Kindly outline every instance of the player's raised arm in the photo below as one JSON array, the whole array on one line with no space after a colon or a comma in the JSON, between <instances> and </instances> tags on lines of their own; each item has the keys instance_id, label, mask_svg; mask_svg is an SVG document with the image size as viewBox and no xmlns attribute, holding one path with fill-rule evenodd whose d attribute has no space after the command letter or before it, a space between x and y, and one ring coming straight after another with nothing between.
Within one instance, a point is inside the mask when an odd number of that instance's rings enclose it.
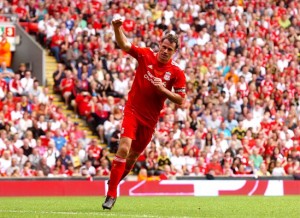
<instances>
[{"instance_id":1,"label":"player's raised arm","mask_svg":"<svg viewBox=\"0 0 300 218\"><path fill-rule=\"evenodd\" d=\"M116 41L119 46L123 51L128 52L130 50L131 46L131 44L126 37L122 29L123 20L120 16L116 16L112 21L112 23L115 35Z\"/></svg>"}]
</instances>

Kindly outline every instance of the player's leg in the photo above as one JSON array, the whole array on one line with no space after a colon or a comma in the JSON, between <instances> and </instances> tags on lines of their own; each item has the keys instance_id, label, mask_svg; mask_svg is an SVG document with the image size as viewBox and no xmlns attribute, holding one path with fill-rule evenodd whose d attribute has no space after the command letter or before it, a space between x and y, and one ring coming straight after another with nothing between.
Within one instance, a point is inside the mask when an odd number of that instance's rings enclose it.
<instances>
[{"instance_id":1,"label":"player's leg","mask_svg":"<svg viewBox=\"0 0 300 218\"><path fill-rule=\"evenodd\" d=\"M104 203L102 205L103 209L111 209L113 206L116 200L117 194L117 188L120 181L124 172L126 163L126 159L130 150L132 141L135 137L137 129L137 121L135 117L131 114L125 114L124 119L122 125L122 130L121 137L118 149L113 161L111 171L108 190L106 199Z\"/></svg>"},{"instance_id":2,"label":"player's leg","mask_svg":"<svg viewBox=\"0 0 300 218\"><path fill-rule=\"evenodd\" d=\"M126 159L126 163L124 172L120 180L120 181L122 180L129 174L141 153L140 152L136 152L132 150L132 146L134 145L136 141L133 141L132 144L131 148L128 155Z\"/></svg>"},{"instance_id":3,"label":"player's leg","mask_svg":"<svg viewBox=\"0 0 300 218\"><path fill-rule=\"evenodd\" d=\"M132 143L129 153L126 159L126 163L125 170L122 176L121 180L125 178L127 176L134 166L134 165L142 152L143 152L151 140L154 130L155 129L143 126L139 126L137 131L136 140L133 140Z\"/></svg>"},{"instance_id":4,"label":"player's leg","mask_svg":"<svg viewBox=\"0 0 300 218\"><path fill-rule=\"evenodd\" d=\"M107 196L109 196L115 198L116 198L117 194L117 187L120 181L125 169L127 155L128 155L131 145L132 139L131 139L127 137L124 137L120 139L120 142L118 150L113 160L112 165L111 173L110 178L109 186Z\"/></svg>"}]
</instances>

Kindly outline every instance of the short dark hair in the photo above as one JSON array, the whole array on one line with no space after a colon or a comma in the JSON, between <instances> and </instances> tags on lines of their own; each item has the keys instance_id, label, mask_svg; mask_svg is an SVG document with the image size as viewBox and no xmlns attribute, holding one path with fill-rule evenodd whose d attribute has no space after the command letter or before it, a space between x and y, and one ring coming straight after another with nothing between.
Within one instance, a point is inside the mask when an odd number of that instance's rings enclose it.
<instances>
[{"instance_id":1,"label":"short dark hair","mask_svg":"<svg viewBox=\"0 0 300 218\"><path fill-rule=\"evenodd\" d=\"M169 42L174 43L176 44L175 49L177 50L179 46L179 41L178 36L174 31L170 31L166 33L161 40L162 43L166 38Z\"/></svg>"}]
</instances>

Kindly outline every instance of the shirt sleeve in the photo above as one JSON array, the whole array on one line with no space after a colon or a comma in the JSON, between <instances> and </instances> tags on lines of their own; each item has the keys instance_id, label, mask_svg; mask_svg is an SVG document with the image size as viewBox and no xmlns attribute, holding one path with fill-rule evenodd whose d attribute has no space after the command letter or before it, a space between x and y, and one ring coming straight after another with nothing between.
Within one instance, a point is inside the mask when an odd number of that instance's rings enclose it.
<instances>
[{"instance_id":1,"label":"shirt sleeve","mask_svg":"<svg viewBox=\"0 0 300 218\"><path fill-rule=\"evenodd\" d=\"M183 71L180 70L177 77L176 76L175 82L173 86L175 93L179 94L180 96L185 97L186 93L186 79Z\"/></svg>"},{"instance_id":2,"label":"shirt sleeve","mask_svg":"<svg viewBox=\"0 0 300 218\"><path fill-rule=\"evenodd\" d=\"M128 54L132 56L133 57L138 60L141 54L145 53L145 48L140 48L136 46L133 44L131 44L131 47L129 51L128 50Z\"/></svg>"}]
</instances>

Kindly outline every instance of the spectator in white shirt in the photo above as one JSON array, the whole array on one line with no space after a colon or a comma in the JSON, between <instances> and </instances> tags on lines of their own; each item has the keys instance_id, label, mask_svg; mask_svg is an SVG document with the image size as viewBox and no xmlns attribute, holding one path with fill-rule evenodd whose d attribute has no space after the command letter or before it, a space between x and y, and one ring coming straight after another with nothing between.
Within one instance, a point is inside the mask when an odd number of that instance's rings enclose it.
<instances>
[{"instance_id":1,"label":"spectator in white shirt","mask_svg":"<svg viewBox=\"0 0 300 218\"><path fill-rule=\"evenodd\" d=\"M47 40L51 40L52 36L54 35L57 28L56 24L55 26L55 21L52 17L51 19L47 21L45 25L46 25L45 29L46 37ZM41 25L42 27L42 22Z\"/></svg>"},{"instance_id":2,"label":"spectator in white shirt","mask_svg":"<svg viewBox=\"0 0 300 218\"><path fill-rule=\"evenodd\" d=\"M206 43L210 41L210 36L207 32L207 28L203 28L202 31L199 32L199 35L197 39L197 43L198 45L202 45L202 46L206 44Z\"/></svg>"},{"instance_id":3,"label":"spectator in white shirt","mask_svg":"<svg viewBox=\"0 0 300 218\"><path fill-rule=\"evenodd\" d=\"M15 109L12 111L11 112L11 120L14 121L21 119L23 116L23 111L21 110L22 108L21 109L21 104L19 101L16 105Z\"/></svg>"},{"instance_id":4,"label":"spectator in white shirt","mask_svg":"<svg viewBox=\"0 0 300 218\"><path fill-rule=\"evenodd\" d=\"M218 17L215 22L216 30L217 35L219 35L224 32L225 28L226 20L224 19L224 15L220 14L219 13Z\"/></svg>"},{"instance_id":5,"label":"spectator in white shirt","mask_svg":"<svg viewBox=\"0 0 300 218\"><path fill-rule=\"evenodd\" d=\"M175 116L178 122L179 121L181 123L185 123L183 122L187 121L188 117L188 110L186 106L184 105L180 106L182 107L178 107L178 109L176 111Z\"/></svg>"},{"instance_id":6,"label":"spectator in white shirt","mask_svg":"<svg viewBox=\"0 0 300 218\"><path fill-rule=\"evenodd\" d=\"M40 93L38 97L38 101L39 103L48 104L49 100L49 88L47 87L43 87L41 92Z\"/></svg>"},{"instance_id":7,"label":"spectator in white shirt","mask_svg":"<svg viewBox=\"0 0 300 218\"><path fill-rule=\"evenodd\" d=\"M178 148L175 150L175 154L171 157L171 163L173 167L177 170L182 170L182 169L185 164L185 159L183 155L183 150L182 148Z\"/></svg>"},{"instance_id":8,"label":"spectator in white shirt","mask_svg":"<svg viewBox=\"0 0 300 218\"><path fill-rule=\"evenodd\" d=\"M210 129L217 129L219 128L221 124L221 120L217 118L219 117L218 116L217 112L214 111L211 115L211 116L208 117L206 121L207 128Z\"/></svg>"},{"instance_id":9,"label":"spectator in white shirt","mask_svg":"<svg viewBox=\"0 0 300 218\"><path fill-rule=\"evenodd\" d=\"M32 131L28 130L27 130L25 134L24 140L25 138L28 142L30 147L35 148L37 145L36 139L32 137L34 136L33 135Z\"/></svg>"},{"instance_id":10,"label":"spectator in white shirt","mask_svg":"<svg viewBox=\"0 0 300 218\"><path fill-rule=\"evenodd\" d=\"M96 174L96 170L94 166L92 166L92 162L89 160L87 160L85 164L85 165L80 168L80 173L81 171L82 176L94 176Z\"/></svg>"},{"instance_id":11,"label":"spectator in white shirt","mask_svg":"<svg viewBox=\"0 0 300 218\"><path fill-rule=\"evenodd\" d=\"M31 71L27 70L25 73L25 77L20 80L21 84L21 86L23 89L23 93L24 95L28 95L29 93L33 88L34 79L32 78L31 77Z\"/></svg>"},{"instance_id":12,"label":"spectator in white shirt","mask_svg":"<svg viewBox=\"0 0 300 218\"><path fill-rule=\"evenodd\" d=\"M22 148L18 148L20 149L17 149L16 153L12 155L12 158L16 158L18 163L18 166L21 168L19 169L23 169L24 164L25 164L28 159L28 157L24 155L24 150Z\"/></svg>"},{"instance_id":13,"label":"spectator in white shirt","mask_svg":"<svg viewBox=\"0 0 300 218\"><path fill-rule=\"evenodd\" d=\"M25 132L28 128L32 127L32 119L30 119L30 116L28 112L26 111L25 111L22 118L20 119L18 123L18 127L17 127L21 132Z\"/></svg>"},{"instance_id":14,"label":"spectator in white shirt","mask_svg":"<svg viewBox=\"0 0 300 218\"><path fill-rule=\"evenodd\" d=\"M5 173L7 169L11 166L11 157L10 152L9 150L5 150L3 153L2 157L0 159L0 173Z\"/></svg>"},{"instance_id":15,"label":"spectator in white shirt","mask_svg":"<svg viewBox=\"0 0 300 218\"><path fill-rule=\"evenodd\" d=\"M129 81L126 77L125 79L125 74L123 73L119 73L119 77L116 79L115 80L113 84L114 90L118 95L119 97L123 97L127 92L129 88Z\"/></svg>"},{"instance_id":16,"label":"spectator in white shirt","mask_svg":"<svg viewBox=\"0 0 300 218\"><path fill-rule=\"evenodd\" d=\"M289 62L285 56L283 55L282 54L277 62L277 65L279 69L280 72L283 72L285 68L287 68L289 64Z\"/></svg>"},{"instance_id":17,"label":"spectator in white shirt","mask_svg":"<svg viewBox=\"0 0 300 218\"><path fill-rule=\"evenodd\" d=\"M168 25L171 23L171 20L174 16L174 10L173 12L172 7L171 5L167 5L166 9L163 11L163 16L165 19L165 24Z\"/></svg>"},{"instance_id":18,"label":"spectator in white shirt","mask_svg":"<svg viewBox=\"0 0 300 218\"><path fill-rule=\"evenodd\" d=\"M246 83L248 83L252 81L252 73L249 72L249 67L245 65L242 67L241 73L240 71L239 76L243 76L245 79Z\"/></svg>"},{"instance_id":19,"label":"spectator in white shirt","mask_svg":"<svg viewBox=\"0 0 300 218\"><path fill-rule=\"evenodd\" d=\"M264 109L261 105L261 103L259 100L255 102L255 105L252 111L253 115L254 122L256 122L260 123L262 121L264 114Z\"/></svg>"},{"instance_id":20,"label":"spectator in white shirt","mask_svg":"<svg viewBox=\"0 0 300 218\"><path fill-rule=\"evenodd\" d=\"M38 127L39 128L40 128L44 131L48 130L47 129L47 122L45 120L45 116L44 115L40 115L37 123Z\"/></svg>"},{"instance_id":21,"label":"spectator in white shirt","mask_svg":"<svg viewBox=\"0 0 300 218\"><path fill-rule=\"evenodd\" d=\"M59 155L59 153L56 149L55 147L55 143L52 141L50 141L48 145L48 150L44 153L43 157L47 159L47 165L51 168L55 165L56 159Z\"/></svg>"},{"instance_id":22,"label":"spectator in white shirt","mask_svg":"<svg viewBox=\"0 0 300 218\"><path fill-rule=\"evenodd\" d=\"M32 99L34 98L32 97L38 97L41 93L41 88L39 86L39 81L35 79L33 82L32 90L31 88L28 93L29 94L29 98Z\"/></svg>"},{"instance_id":23,"label":"spectator in white shirt","mask_svg":"<svg viewBox=\"0 0 300 218\"><path fill-rule=\"evenodd\" d=\"M18 133L17 133L13 135L13 138L12 143L13 147L18 149L22 147L24 143L23 144L23 140L21 140Z\"/></svg>"},{"instance_id":24,"label":"spectator in white shirt","mask_svg":"<svg viewBox=\"0 0 300 218\"><path fill-rule=\"evenodd\" d=\"M246 119L242 121L242 125L243 129L248 130L246 129L252 128L253 133L258 133L258 132L260 128L260 123L256 122L253 118L253 114L250 112L248 112L246 116Z\"/></svg>"},{"instance_id":25,"label":"spectator in white shirt","mask_svg":"<svg viewBox=\"0 0 300 218\"><path fill-rule=\"evenodd\" d=\"M194 156L194 150L192 149L191 148L188 152L188 156L185 156L185 161L187 169L190 172L192 172L193 167L196 165L196 158Z\"/></svg>"},{"instance_id":26,"label":"spectator in white shirt","mask_svg":"<svg viewBox=\"0 0 300 218\"><path fill-rule=\"evenodd\" d=\"M61 127L61 121L59 120L59 116L55 114L53 115L53 119L50 123L51 125L50 129L51 127L51 131L55 131Z\"/></svg>"},{"instance_id":27,"label":"spectator in white shirt","mask_svg":"<svg viewBox=\"0 0 300 218\"><path fill-rule=\"evenodd\" d=\"M184 32L188 32L190 29L190 24L188 22L186 17L183 17L179 24L179 29Z\"/></svg>"},{"instance_id":28,"label":"spectator in white shirt","mask_svg":"<svg viewBox=\"0 0 300 218\"><path fill-rule=\"evenodd\" d=\"M276 163L276 165L272 172L272 176L285 176L286 174L284 168L282 166L281 162L277 160Z\"/></svg>"}]
</instances>

